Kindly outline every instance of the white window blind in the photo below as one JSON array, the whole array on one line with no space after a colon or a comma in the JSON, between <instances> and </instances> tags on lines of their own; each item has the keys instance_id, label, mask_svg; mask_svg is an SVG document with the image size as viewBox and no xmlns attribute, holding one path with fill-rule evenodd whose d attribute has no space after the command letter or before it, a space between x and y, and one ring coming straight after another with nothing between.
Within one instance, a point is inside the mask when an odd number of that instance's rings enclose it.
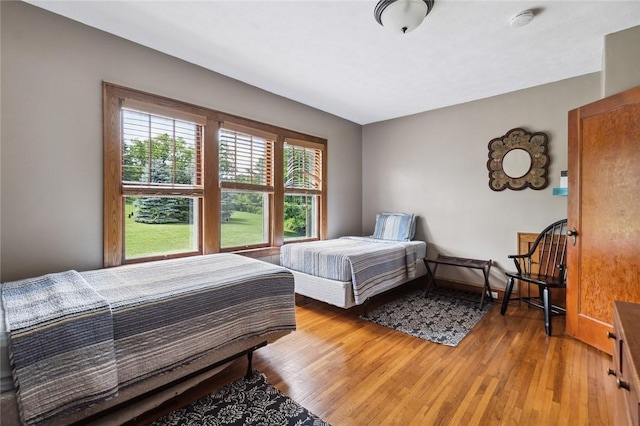
<instances>
[{"instance_id":1,"label":"white window blind","mask_svg":"<svg viewBox=\"0 0 640 426\"><path fill-rule=\"evenodd\" d=\"M301 145L291 140L287 140L284 145L284 180L285 192L289 194L321 194L322 190L322 160L323 150L309 145Z\"/></svg>"},{"instance_id":2,"label":"white window blind","mask_svg":"<svg viewBox=\"0 0 640 426\"><path fill-rule=\"evenodd\" d=\"M219 173L220 187L229 189L262 191L270 193L274 191L273 182L273 152L274 138L270 138L258 131L253 132L250 128L239 130L239 126L233 126L226 122L219 132Z\"/></svg>"},{"instance_id":3,"label":"white window blind","mask_svg":"<svg viewBox=\"0 0 640 426\"><path fill-rule=\"evenodd\" d=\"M200 197L203 192L202 169L201 163L203 127L199 124L131 109L122 108L122 178L124 193L131 194L195 195Z\"/></svg>"}]
</instances>

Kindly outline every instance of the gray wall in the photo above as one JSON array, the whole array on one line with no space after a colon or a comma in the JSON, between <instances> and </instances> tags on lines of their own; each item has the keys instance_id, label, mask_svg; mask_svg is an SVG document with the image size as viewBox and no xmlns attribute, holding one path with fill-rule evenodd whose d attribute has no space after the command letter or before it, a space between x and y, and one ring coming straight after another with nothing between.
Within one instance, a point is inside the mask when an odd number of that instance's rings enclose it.
<instances>
[{"instance_id":1,"label":"gray wall","mask_svg":"<svg viewBox=\"0 0 640 426\"><path fill-rule=\"evenodd\" d=\"M86 270L102 267L102 80L234 114L328 139L328 237L359 233L362 227L361 194L361 126L267 92L45 11L22 2L1 2L2 93L1 150L1 264L0 279L4 281L68 269Z\"/></svg>"},{"instance_id":2,"label":"gray wall","mask_svg":"<svg viewBox=\"0 0 640 426\"><path fill-rule=\"evenodd\" d=\"M510 268L506 256L516 251L516 232L537 232L550 221L566 215L566 198L551 195L567 162L567 110L597 100L603 92L601 78L611 94L637 84L639 60L637 51L639 27L607 36L605 75L593 74L452 107L373 124L361 126L239 82L20 2L0 2L1 35L0 174L0 280L7 280L73 268L83 270L102 266L102 80L197 104L325 138L329 140L329 237L372 232L377 211L405 211L419 213L418 237L429 241L429 257L441 254L494 259L492 285L503 288L502 268ZM489 140L502 135L515 126L550 134L550 185L546 190L490 191L486 166ZM479 277L466 271L442 268L438 275L465 282L479 282Z\"/></svg>"},{"instance_id":3,"label":"gray wall","mask_svg":"<svg viewBox=\"0 0 640 426\"><path fill-rule=\"evenodd\" d=\"M429 242L428 257L440 254L493 260L492 287L503 289L505 283L503 271L513 267L506 255L517 252L517 232L537 233L547 224L567 215L566 197L552 195L552 188L558 186L561 170L567 170L567 114L569 110L636 86L640 85L640 26L604 36L603 72L578 77L465 104L364 126L363 134L363 233L369 233L373 230L375 213L381 211L404 211L419 214L418 237ZM486 165L488 157L488 141L516 127L523 127L530 131L544 131L550 136L550 186L544 190L531 190L495 192L489 189ZM481 275L462 269L440 267L438 277L460 282L481 284Z\"/></svg>"},{"instance_id":4,"label":"gray wall","mask_svg":"<svg viewBox=\"0 0 640 426\"><path fill-rule=\"evenodd\" d=\"M540 232L548 223L567 216L567 197L552 195L552 188L559 186L560 170L567 170L567 123L569 110L598 99L600 95L600 74L596 73L473 102L364 126L363 135L363 231L368 234L373 230L376 211L400 211L416 213L420 216L417 231L418 238L428 241L428 256L432 258L438 254L493 260L492 287L504 288L504 269L512 269L506 255L517 253L517 232ZM522 127L530 131L542 131L548 133L550 154L549 185L545 190L493 191L488 187L488 142L515 127ZM480 275L460 268L440 267L437 276L451 280L476 284L481 283Z\"/></svg>"},{"instance_id":5,"label":"gray wall","mask_svg":"<svg viewBox=\"0 0 640 426\"><path fill-rule=\"evenodd\" d=\"M623 31L610 34L605 37L605 41L603 70L603 98L640 85L640 25Z\"/></svg>"}]
</instances>

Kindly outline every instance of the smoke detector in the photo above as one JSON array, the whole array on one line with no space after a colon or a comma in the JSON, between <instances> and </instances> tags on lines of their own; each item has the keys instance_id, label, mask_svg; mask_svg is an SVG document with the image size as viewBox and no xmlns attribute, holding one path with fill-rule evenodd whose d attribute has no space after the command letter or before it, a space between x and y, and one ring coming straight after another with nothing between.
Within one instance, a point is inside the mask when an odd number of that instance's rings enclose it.
<instances>
[{"instance_id":1,"label":"smoke detector","mask_svg":"<svg viewBox=\"0 0 640 426\"><path fill-rule=\"evenodd\" d=\"M518 28L526 25L532 21L534 17L534 13L530 10L526 10L519 13L512 17L510 23L513 28Z\"/></svg>"}]
</instances>

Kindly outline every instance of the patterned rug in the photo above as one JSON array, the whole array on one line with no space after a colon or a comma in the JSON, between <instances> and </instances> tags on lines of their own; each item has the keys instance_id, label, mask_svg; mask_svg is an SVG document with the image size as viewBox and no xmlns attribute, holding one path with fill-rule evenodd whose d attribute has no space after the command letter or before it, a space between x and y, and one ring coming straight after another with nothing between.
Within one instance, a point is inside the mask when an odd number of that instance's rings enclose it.
<instances>
[{"instance_id":1,"label":"patterned rug","mask_svg":"<svg viewBox=\"0 0 640 426\"><path fill-rule=\"evenodd\" d=\"M328 426L328 424L268 383L265 376L255 370L251 378L238 380L199 400L181 409L175 411L153 422L153 426L184 425L194 426L205 425L232 425L243 426L248 425L275 426L294 425L298 426L309 425Z\"/></svg>"},{"instance_id":2,"label":"patterned rug","mask_svg":"<svg viewBox=\"0 0 640 426\"><path fill-rule=\"evenodd\" d=\"M483 310L478 309L479 303L474 301L460 299L460 297L479 300L479 294L458 290L438 288L438 294L430 293L428 298L423 297L423 290L414 290L375 309L360 318L416 337L450 346L457 346L460 342L490 309L494 304L486 297Z\"/></svg>"}]
</instances>

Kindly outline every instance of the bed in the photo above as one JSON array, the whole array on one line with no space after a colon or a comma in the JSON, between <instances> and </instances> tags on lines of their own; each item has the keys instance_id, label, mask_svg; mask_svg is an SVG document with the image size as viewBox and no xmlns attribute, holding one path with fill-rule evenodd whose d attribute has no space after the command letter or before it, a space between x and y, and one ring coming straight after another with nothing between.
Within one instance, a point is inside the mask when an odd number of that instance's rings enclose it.
<instances>
[{"instance_id":1,"label":"bed","mask_svg":"<svg viewBox=\"0 0 640 426\"><path fill-rule=\"evenodd\" d=\"M119 424L144 412L214 374L216 370L208 367L224 363L240 354L246 354L295 330L294 283L292 274L285 268L233 254L216 254L182 259L165 260L84 272L70 271L2 284L0 339L1 385L1 413L3 424L66 424L94 420L104 412L109 414L99 419L101 423ZM11 365L7 353L7 345L11 351Z\"/></svg>"},{"instance_id":2,"label":"bed","mask_svg":"<svg viewBox=\"0 0 640 426\"><path fill-rule=\"evenodd\" d=\"M291 271L295 278L295 290L298 294L343 308L348 308L363 304L372 297L425 275L427 271L423 261L426 256L426 243L422 241L414 241L416 217L412 214L398 213L379 213L376 218L376 227L373 235L369 237L347 236L336 239L286 244L281 248L280 264Z\"/></svg>"}]
</instances>

